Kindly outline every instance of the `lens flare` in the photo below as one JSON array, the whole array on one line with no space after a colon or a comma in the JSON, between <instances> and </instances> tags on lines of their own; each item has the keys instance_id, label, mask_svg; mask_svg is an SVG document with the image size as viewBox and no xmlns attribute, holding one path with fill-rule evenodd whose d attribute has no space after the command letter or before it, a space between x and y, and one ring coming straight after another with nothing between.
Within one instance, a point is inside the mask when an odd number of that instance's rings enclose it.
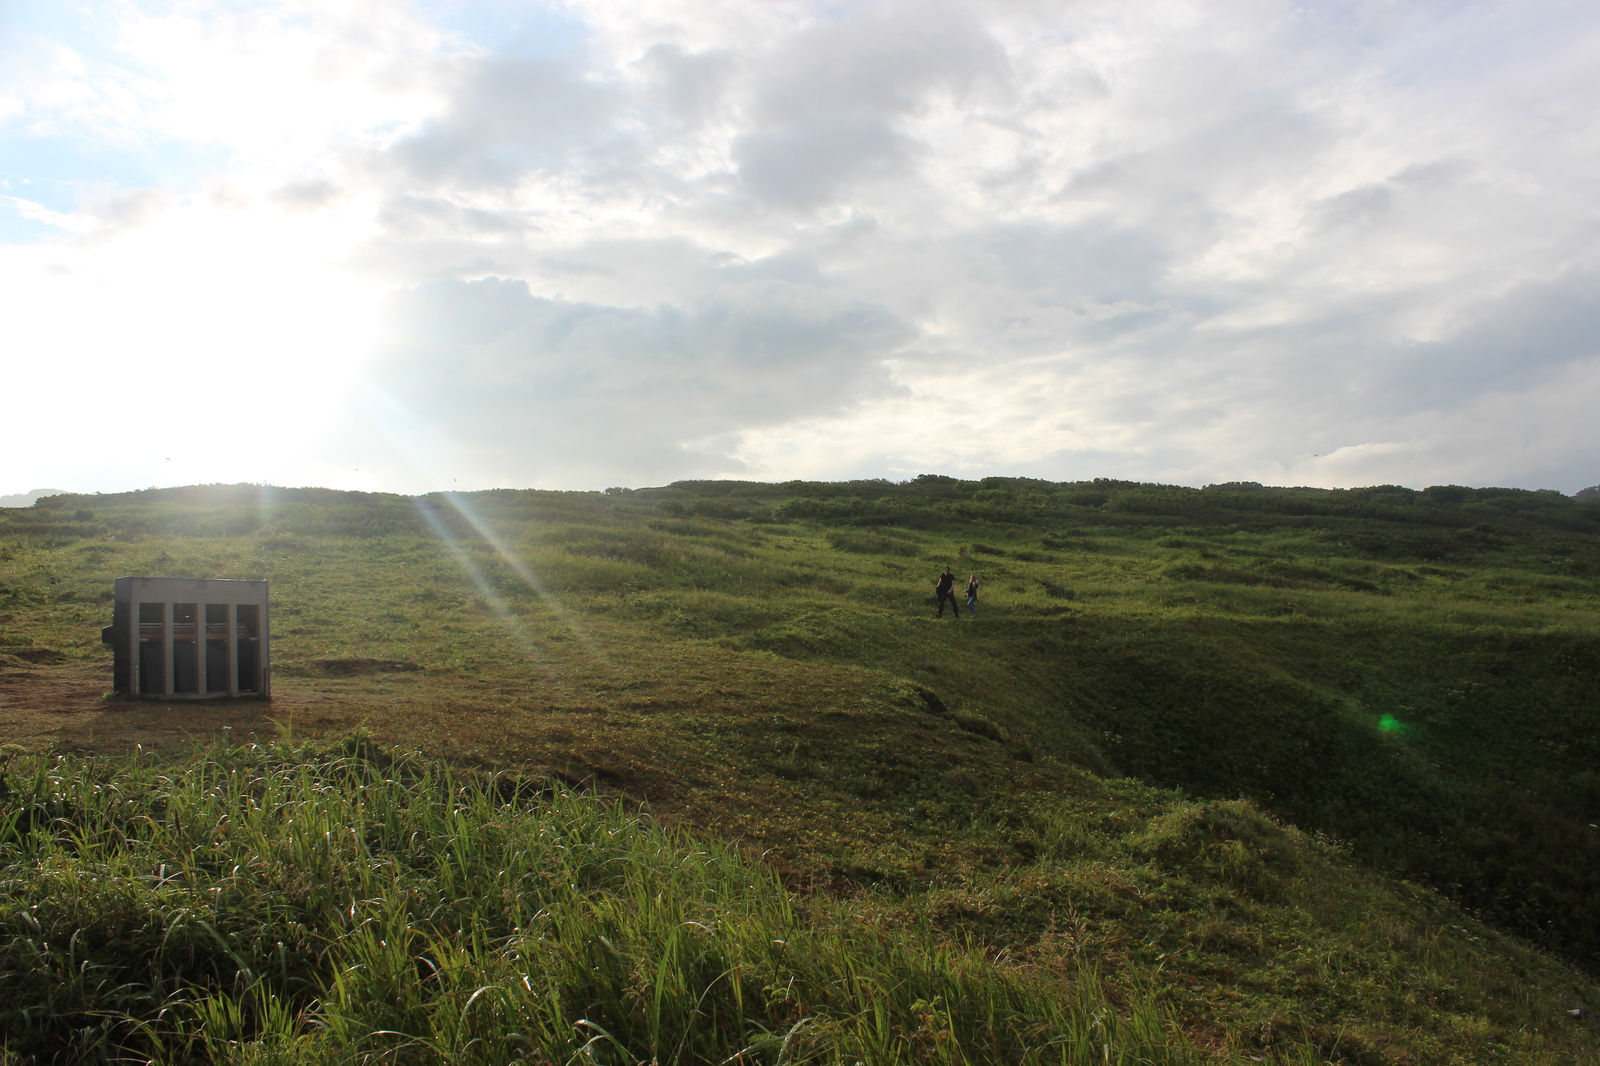
<instances>
[{"instance_id":1,"label":"lens flare","mask_svg":"<svg viewBox=\"0 0 1600 1066\"><path fill-rule=\"evenodd\" d=\"M258 522L261 529L269 526L273 518L275 499L275 491L273 486L263 482L257 489L257 497L256 501Z\"/></svg>"},{"instance_id":2,"label":"lens flare","mask_svg":"<svg viewBox=\"0 0 1600 1066\"><path fill-rule=\"evenodd\" d=\"M535 640L527 631L520 618L516 615L458 539L430 505L420 498L413 502L417 510L477 589L484 600L512 634L527 656L550 675L554 673Z\"/></svg>"},{"instance_id":3,"label":"lens flare","mask_svg":"<svg viewBox=\"0 0 1600 1066\"><path fill-rule=\"evenodd\" d=\"M549 608L556 618L593 657L610 669L613 665L603 651L588 636L579 624L550 591L538 575L472 507L467 500L452 492L440 494L473 528L496 553L541 600Z\"/></svg>"},{"instance_id":4,"label":"lens flare","mask_svg":"<svg viewBox=\"0 0 1600 1066\"><path fill-rule=\"evenodd\" d=\"M431 427L400 402L370 381L361 382L361 391L367 400L370 422L385 436L395 452L425 483L442 484L447 480L425 457L446 450ZM608 672L615 673L615 665L548 588L537 573L473 507L467 499L452 491L431 494L447 503L538 598L586 652ZM416 508L490 606L541 662L545 661L522 623L454 533L422 496L414 501Z\"/></svg>"}]
</instances>

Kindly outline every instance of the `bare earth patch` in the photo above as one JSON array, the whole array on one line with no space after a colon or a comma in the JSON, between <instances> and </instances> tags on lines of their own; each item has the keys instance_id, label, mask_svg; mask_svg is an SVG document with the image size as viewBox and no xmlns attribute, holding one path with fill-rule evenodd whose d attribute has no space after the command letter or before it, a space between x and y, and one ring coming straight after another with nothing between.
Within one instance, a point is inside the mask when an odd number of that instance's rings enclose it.
<instances>
[{"instance_id":1,"label":"bare earth patch","mask_svg":"<svg viewBox=\"0 0 1600 1066\"><path fill-rule=\"evenodd\" d=\"M317 732L342 727L345 718L336 703L308 693L286 692L271 701L251 699L159 702L108 698L111 685L108 666L70 663L0 670L0 740L31 750L54 749L122 754L135 746L161 748L230 736L241 739L252 733L275 737L280 723L292 716Z\"/></svg>"}]
</instances>

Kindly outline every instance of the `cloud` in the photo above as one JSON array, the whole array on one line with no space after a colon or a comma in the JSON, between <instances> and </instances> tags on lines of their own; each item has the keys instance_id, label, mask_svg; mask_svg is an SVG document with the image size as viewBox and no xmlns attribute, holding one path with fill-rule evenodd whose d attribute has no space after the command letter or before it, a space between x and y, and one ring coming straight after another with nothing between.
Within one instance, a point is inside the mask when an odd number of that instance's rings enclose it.
<instances>
[{"instance_id":1,"label":"cloud","mask_svg":"<svg viewBox=\"0 0 1600 1066\"><path fill-rule=\"evenodd\" d=\"M471 282L434 282L396 295L389 306L390 337L367 372L368 380L434 440L518 483L580 487L600 478L644 480L739 467L726 450L742 430L846 409L889 388L879 358L907 336L909 330L881 308L864 304L837 290L757 277L726 286L687 307L634 308L574 302L533 296L525 282L492 278Z\"/></svg>"},{"instance_id":2,"label":"cloud","mask_svg":"<svg viewBox=\"0 0 1600 1066\"><path fill-rule=\"evenodd\" d=\"M589 12L595 32L578 52L550 61L471 59L437 123L394 150L413 179L435 191L391 200L373 253L399 276L522 278L532 299L615 309L593 321L614 352L636 346L644 366L677 366L673 406L697 410L724 452L771 476L1009 465L1076 475L1092 460L1114 472L1171 480L1316 470L1332 478L1372 464L1310 462L1342 450L1437 465L1444 453L1394 436L1498 394L1528 395L1588 355L1595 300L1570 212L1551 210L1511 159L1484 145L1486 125L1515 141L1515 119L1495 97L1441 102L1409 41L1418 21L1363 8L1347 22L1196 11L1177 3L1135 19L1122 9L1090 6L1059 19L1018 6L971 9L861 5L830 15L798 6L733 40L717 14L658 6L655 40L637 23ZM877 308L896 328L853 336L850 359L878 376L849 403L799 390L791 407L766 407L727 365L664 361L668 321L696 321L741 271ZM606 445L614 463L634 448L648 469L709 469L672 424L652 422L598 377L562 379L563 403L631 427ZM541 361L498 360L495 373L553 388L552 367L593 354L547 344ZM786 316L751 316L737 343L769 347L798 325ZM970 431L957 438L923 428L954 396ZM1441 21L1495 65L1470 18ZM458 327L489 310L467 301L452 311ZM802 344L793 361L839 371ZM441 182L429 159L458 168ZM1497 466L1485 435L1484 474Z\"/></svg>"},{"instance_id":3,"label":"cloud","mask_svg":"<svg viewBox=\"0 0 1600 1066\"><path fill-rule=\"evenodd\" d=\"M331 204L339 198L341 191L336 184L324 178L305 178L287 182L271 192L271 198L286 209L299 212L314 211Z\"/></svg>"},{"instance_id":4,"label":"cloud","mask_svg":"<svg viewBox=\"0 0 1600 1066\"><path fill-rule=\"evenodd\" d=\"M1594 484L1600 471L1584 472L1600 337L1600 119L1581 103L1600 94L1600 13L1560 0L1435 4L1158 3L824 4L801 0L571 0L554 13L452 4L448 26L382 0L269 0L216 10L91 3L114 49L79 40L22 55L0 97L6 128L160 155L166 145L209 145L204 181L135 174L54 182L55 200L7 170L5 191L31 218L89 231L0 250L0 275L30 311L30 388L71 387L42 368L104 360L70 307L94 308L110 335L142 334L149 322L205 322L183 351L261 347L261 322L276 329L275 395L331 393L309 367L364 365L374 424L402 455L374 485L435 489L441 455L462 483L598 485L737 471L764 477L915 474L927 470L1347 484L1357 480ZM304 446L276 478L370 476L377 463L358 433L341 430ZM327 297L338 276L357 294L344 317ZM291 338L293 322L313 319L321 340ZM45 465L28 482L69 483Z\"/></svg>"},{"instance_id":5,"label":"cloud","mask_svg":"<svg viewBox=\"0 0 1600 1066\"><path fill-rule=\"evenodd\" d=\"M72 213L52 211L37 203L23 198L5 196L0 198L9 202L17 213L24 218L43 223L68 232L84 232L93 228L93 220Z\"/></svg>"},{"instance_id":6,"label":"cloud","mask_svg":"<svg viewBox=\"0 0 1600 1066\"><path fill-rule=\"evenodd\" d=\"M981 86L993 89L1004 85L1005 55L981 25L941 3L875 10L867 6L836 22L820 24L795 35L767 57L753 87L750 127L734 138L733 155L742 184L760 202L797 210L811 209L833 201L859 180L911 178L911 163L926 147L901 125L925 110L936 91L964 100Z\"/></svg>"},{"instance_id":7,"label":"cloud","mask_svg":"<svg viewBox=\"0 0 1600 1066\"><path fill-rule=\"evenodd\" d=\"M575 58L531 59L514 56L492 56L461 61L444 113L385 153L388 160L404 170L407 177L428 186L510 186L532 173L554 173L576 169L590 179L600 177L612 156L618 164L637 154L627 130L617 127L620 96L616 85L588 76Z\"/></svg>"},{"instance_id":8,"label":"cloud","mask_svg":"<svg viewBox=\"0 0 1600 1066\"><path fill-rule=\"evenodd\" d=\"M1572 366L1600 357L1600 273L1571 269L1550 280L1522 282L1478 312L1448 339L1411 345L1397 352L1392 371L1381 380L1385 409L1456 407L1490 392L1519 392L1544 383Z\"/></svg>"},{"instance_id":9,"label":"cloud","mask_svg":"<svg viewBox=\"0 0 1600 1066\"><path fill-rule=\"evenodd\" d=\"M718 114L726 97L727 90L738 72L738 56L724 50L690 53L677 43L657 41L630 67L650 80L643 93L650 116L650 127L659 134L697 129Z\"/></svg>"}]
</instances>

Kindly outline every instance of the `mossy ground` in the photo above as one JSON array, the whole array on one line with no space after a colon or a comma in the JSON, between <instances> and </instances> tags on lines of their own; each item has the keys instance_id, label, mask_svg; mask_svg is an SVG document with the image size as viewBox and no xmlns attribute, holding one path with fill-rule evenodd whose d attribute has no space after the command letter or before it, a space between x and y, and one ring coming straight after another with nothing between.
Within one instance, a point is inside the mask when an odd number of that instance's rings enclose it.
<instances>
[{"instance_id":1,"label":"mossy ground","mask_svg":"<svg viewBox=\"0 0 1600 1066\"><path fill-rule=\"evenodd\" d=\"M98 638L112 579L126 574L268 578L273 582L276 700L221 708L105 702L64 718L15 718L14 736L28 745L113 752L135 740L175 754L220 735L339 734L355 729L462 765L542 774L646 803L656 817L740 843L798 890L846 899L885 922L925 923L1002 961L1064 976L1092 964L1114 987L1145 989L1201 1046L1258 1054L1308 1047L1347 1062L1598 1061L1591 1023L1565 1012L1600 1007L1592 979L1529 944L1592 963L1597 948L1600 657L1597 510L1540 494L1373 490L1364 495L922 479L909 485L747 486L713 483L613 495L491 492L453 501L234 488L57 500L0 522L0 635L11 707L50 678L110 674ZM930 583L946 563L985 580L979 619L934 619Z\"/></svg>"}]
</instances>

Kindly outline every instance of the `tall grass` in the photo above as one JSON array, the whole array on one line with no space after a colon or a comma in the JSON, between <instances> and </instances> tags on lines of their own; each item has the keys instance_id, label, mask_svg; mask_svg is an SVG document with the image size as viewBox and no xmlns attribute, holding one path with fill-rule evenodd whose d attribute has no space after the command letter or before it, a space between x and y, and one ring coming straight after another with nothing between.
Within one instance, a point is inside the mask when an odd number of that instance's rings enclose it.
<instances>
[{"instance_id":1,"label":"tall grass","mask_svg":"<svg viewBox=\"0 0 1600 1066\"><path fill-rule=\"evenodd\" d=\"M359 739L323 750L252 746L203 754L181 764L50 757L11 765L0 801L0 1025L7 1061L304 1062L487 1063L1184 1063L1204 1059L1149 1004L1115 1005L1091 974L1053 975L1000 968L966 945L938 941L929 928L860 920L828 904L802 909L769 870L727 848L667 831L612 804L503 777L463 779L419 759L395 756Z\"/></svg>"}]
</instances>

